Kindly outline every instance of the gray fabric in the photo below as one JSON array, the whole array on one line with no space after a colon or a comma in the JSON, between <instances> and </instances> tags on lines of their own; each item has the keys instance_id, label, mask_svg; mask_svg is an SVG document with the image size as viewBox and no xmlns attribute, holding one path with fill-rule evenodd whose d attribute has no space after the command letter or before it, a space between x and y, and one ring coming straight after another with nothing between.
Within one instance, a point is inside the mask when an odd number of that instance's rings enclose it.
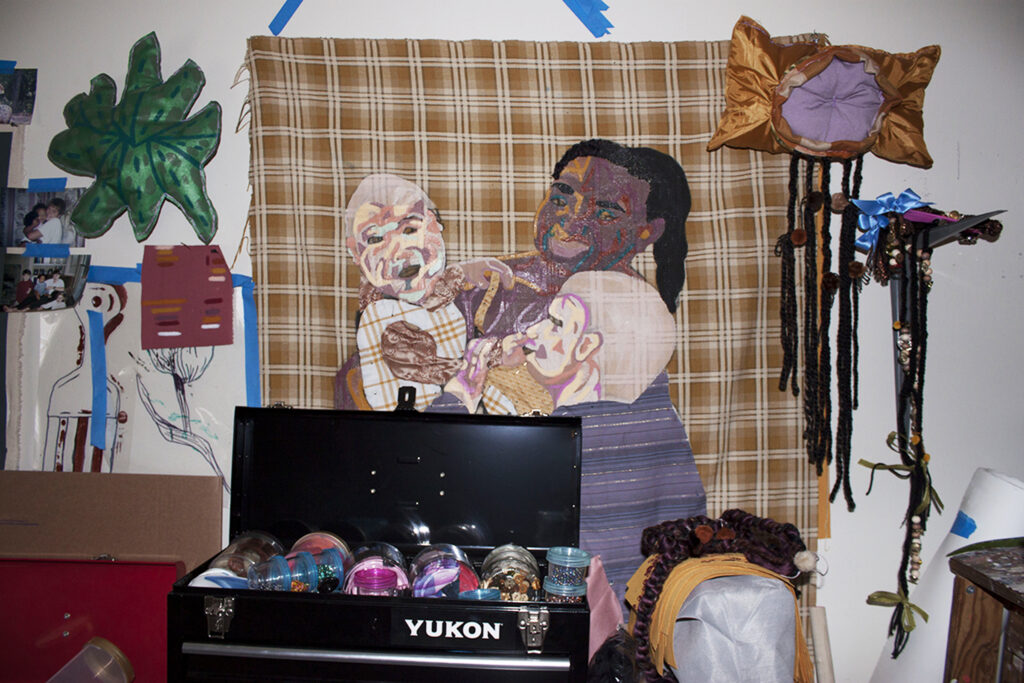
<instances>
[{"instance_id":1,"label":"gray fabric","mask_svg":"<svg viewBox=\"0 0 1024 683\"><path fill-rule=\"evenodd\" d=\"M674 631L674 654L678 668L671 669L680 683L792 683L794 674L795 644L795 612L793 595L781 580L755 576L728 576L703 581L689 595L680 610Z\"/></svg>"}]
</instances>

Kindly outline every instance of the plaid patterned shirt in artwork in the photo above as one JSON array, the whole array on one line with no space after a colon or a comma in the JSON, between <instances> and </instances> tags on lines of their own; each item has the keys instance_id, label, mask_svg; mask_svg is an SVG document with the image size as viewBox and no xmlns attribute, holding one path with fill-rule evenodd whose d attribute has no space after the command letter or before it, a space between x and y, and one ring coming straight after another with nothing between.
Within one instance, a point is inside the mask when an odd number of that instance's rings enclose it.
<instances>
[{"instance_id":1,"label":"plaid patterned shirt in artwork","mask_svg":"<svg viewBox=\"0 0 1024 683\"><path fill-rule=\"evenodd\" d=\"M441 358L458 359L462 358L466 345L466 327L464 318L455 305L451 304L431 310L409 303L393 299L381 299L371 304L363 311L356 335L365 397L374 410L394 410L398 402L398 391L401 386L410 386L416 389L415 406L417 410L424 410L442 391L441 385L423 383L396 377L386 362L381 347L381 338L388 326L399 321L410 323L431 336L437 344L437 356Z\"/></svg>"}]
</instances>

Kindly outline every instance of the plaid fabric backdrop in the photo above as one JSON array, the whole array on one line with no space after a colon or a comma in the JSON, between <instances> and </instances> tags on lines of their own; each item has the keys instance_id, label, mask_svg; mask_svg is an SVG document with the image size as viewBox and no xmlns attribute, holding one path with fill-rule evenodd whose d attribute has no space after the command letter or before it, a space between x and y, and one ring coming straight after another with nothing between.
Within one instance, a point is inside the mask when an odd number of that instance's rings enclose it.
<instances>
[{"instance_id":1,"label":"plaid fabric backdrop","mask_svg":"<svg viewBox=\"0 0 1024 683\"><path fill-rule=\"evenodd\" d=\"M679 338L669 370L674 400L687 429L705 487L710 516L735 506L799 526L810 547L817 536L817 481L800 445L802 418L798 400L778 390L780 354L778 314L779 260L772 254L776 237L785 230L789 157L725 149L710 154L704 151L725 106L724 83L729 41L660 43L559 43L415 40L251 38L249 45L252 208L250 214L251 245L258 312L263 400L315 408L331 408L335 373L355 348L355 315L358 308L358 271L344 247L343 211L360 179L373 172L393 172L423 187L441 210L449 264L533 248L533 217L557 160L572 143L594 137L660 149L681 161L694 199L688 221L687 277L676 318ZM653 284L654 262L648 250L633 263Z\"/></svg>"}]
</instances>

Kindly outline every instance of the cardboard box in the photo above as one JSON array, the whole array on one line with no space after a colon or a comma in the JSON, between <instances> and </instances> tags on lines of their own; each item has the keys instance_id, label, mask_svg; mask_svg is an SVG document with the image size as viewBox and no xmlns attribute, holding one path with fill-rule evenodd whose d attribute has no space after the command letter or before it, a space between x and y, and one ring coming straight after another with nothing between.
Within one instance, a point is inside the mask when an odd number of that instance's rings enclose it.
<instances>
[{"instance_id":1,"label":"cardboard box","mask_svg":"<svg viewBox=\"0 0 1024 683\"><path fill-rule=\"evenodd\" d=\"M187 573L217 552L222 545L222 490L217 477L20 471L0 471L0 557L67 559L91 559L104 555L119 560L159 562L182 562Z\"/></svg>"}]
</instances>

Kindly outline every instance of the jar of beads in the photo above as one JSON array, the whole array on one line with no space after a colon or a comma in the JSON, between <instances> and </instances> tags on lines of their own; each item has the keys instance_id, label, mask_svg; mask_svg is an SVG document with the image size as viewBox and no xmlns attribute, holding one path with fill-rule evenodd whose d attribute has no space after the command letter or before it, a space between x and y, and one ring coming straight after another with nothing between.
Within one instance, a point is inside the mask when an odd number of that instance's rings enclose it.
<instances>
[{"instance_id":1,"label":"jar of beads","mask_svg":"<svg viewBox=\"0 0 1024 683\"><path fill-rule=\"evenodd\" d=\"M555 546L548 549L546 556L547 564L547 577L553 583L568 586L584 584L591 559L591 555L588 551L568 546Z\"/></svg>"},{"instance_id":2,"label":"jar of beads","mask_svg":"<svg viewBox=\"0 0 1024 683\"><path fill-rule=\"evenodd\" d=\"M520 546L509 544L495 549L485 558L482 567L482 580L481 587L499 589L502 600L521 602L534 600L538 597L541 584L539 566L536 560L530 552Z\"/></svg>"},{"instance_id":3,"label":"jar of beads","mask_svg":"<svg viewBox=\"0 0 1024 683\"><path fill-rule=\"evenodd\" d=\"M248 581L250 589L263 590L303 592L311 592L315 590L318 580L316 563L311 553L305 552L299 552L288 556L276 555L263 562L250 567L248 574Z\"/></svg>"}]
</instances>

